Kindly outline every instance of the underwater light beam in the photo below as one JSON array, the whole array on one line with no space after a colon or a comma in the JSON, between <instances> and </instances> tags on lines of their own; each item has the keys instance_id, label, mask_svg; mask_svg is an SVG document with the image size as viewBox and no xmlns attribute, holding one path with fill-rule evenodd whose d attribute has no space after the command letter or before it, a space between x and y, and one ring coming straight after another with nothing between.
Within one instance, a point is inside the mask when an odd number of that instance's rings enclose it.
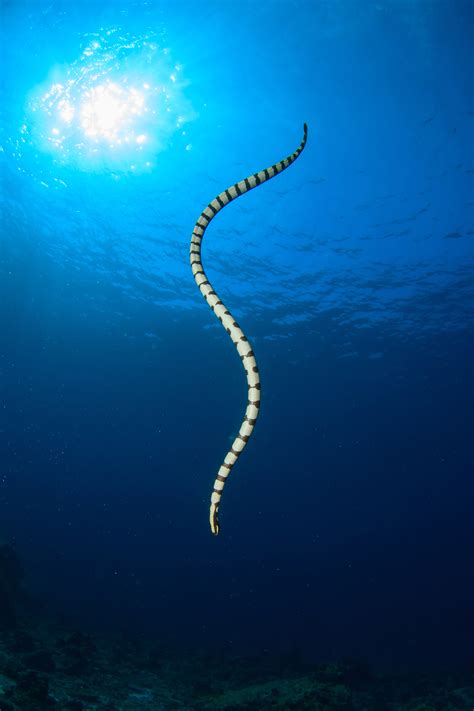
<instances>
[{"instance_id":1,"label":"underwater light beam","mask_svg":"<svg viewBox=\"0 0 474 711\"><path fill-rule=\"evenodd\" d=\"M148 111L143 94L133 87L126 89L113 82L109 82L93 87L84 93L79 111L81 125L84 135L97 141L104 140L110 143L130 142L144 136L141 132L138 137L135 128L140 118Z\"/></svg>"},{"instance_id":2,"label":"underwater light beam","mask_svg":"<svg viewBox=\"0 0 474 711\"><path fill-rule=\"evenodd\" d=\"M22 142L26 143L28 139L43 151L53 154L55 162L69 165L88 170L99 168L118 170L149 168L159 152L167 148L171 135L179 130L184 136L183 124L196 117L183 93L184 82L180 76L181 66L171 62L169 50L160 46L148 36L139 39L117 34L119 30L109 30L86 46L79 58L70 65L51 71L52 79L34 90L28 106L29 114L22 130Z\"/></svg>"}]
</instances>

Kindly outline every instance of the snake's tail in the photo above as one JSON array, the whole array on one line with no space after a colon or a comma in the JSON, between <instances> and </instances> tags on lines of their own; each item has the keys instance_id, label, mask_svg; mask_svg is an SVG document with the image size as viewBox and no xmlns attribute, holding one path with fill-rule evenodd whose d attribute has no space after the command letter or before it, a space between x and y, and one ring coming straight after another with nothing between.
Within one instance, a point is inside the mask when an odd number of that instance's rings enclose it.
<instances>
[{"instance_id":1,"label":"snake's tail","mask_svg":"<svg viewBox=\"0 0 474 711\"><path fill-rule=\"evenodd\" d=\"M196 223L192 235L190 249L191 266L196 283L207 303L229 335L241 359L247 377L248 397L247 408L238 434L234 440L223 461L216 476L211 497L210 514L210 525L212 533L216 535L219 533L219 525L218 512L224 486L231 470L249 440L258 416L260 404L260 379L256 359L249 341L236 321L214 290L204 270L201 259L201 246L205 230L216 214L231 201L279 174L291 165L298 157L306 145L308 129L305 122L303 139L296 151L278 163L247 177L223 191L211 201L201 214Z\"/></svg>"}]
</instances>

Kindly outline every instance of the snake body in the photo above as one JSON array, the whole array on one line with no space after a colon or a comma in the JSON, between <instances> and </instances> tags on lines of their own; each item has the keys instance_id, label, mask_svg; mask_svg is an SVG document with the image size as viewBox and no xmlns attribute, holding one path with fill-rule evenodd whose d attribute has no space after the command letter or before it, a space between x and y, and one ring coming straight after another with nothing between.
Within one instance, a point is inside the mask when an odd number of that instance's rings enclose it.
<instances>
[{"instance_id":1,"label":"snake body","mask_svg":"<svg viewBox=\"0 0 474 711\"><path fill-rule=\"evenodd\" d=\"M304 136L297 150L278 163L254 174L229 187L214 198L202 212L196 223L192 234L190 248L190 262L196 284L207 303L229 335L241 359L246 374L248 391L248 402L241 426L217 473L211 497L210 512L210 525L212 533L216 535L219 533L219 525L218 512L224 486L232 468L248 442L255 425L259 412L261 387L258 367L253 350L246 336L230 312L216 293L206 275L201 261L201 245L206 228L218 212L233 200L279 174L291 165L303 151L307 140L307 125L304 123Z\"/></svg>"}]
</instances>

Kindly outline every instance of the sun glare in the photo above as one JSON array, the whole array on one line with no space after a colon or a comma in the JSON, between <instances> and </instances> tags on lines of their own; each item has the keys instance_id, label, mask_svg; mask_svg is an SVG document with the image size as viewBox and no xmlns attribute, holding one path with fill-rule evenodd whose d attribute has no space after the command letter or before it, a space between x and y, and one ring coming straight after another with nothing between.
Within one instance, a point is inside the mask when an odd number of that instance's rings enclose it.
<instances>
[{"instance_id":1,"label":"sun glare","mask_svg":"<svg viewBox=\"0 0 474 711\"><path fill-rule=\"evenodd\" d=\"M80 108L81 125L85 135L90 138L107 141L111 144L138 140L135 135L134 126L138 118L148 111L143 95L133 87L125 89L112 81L99 85L86 92Z\"/></svg>"},{"instance_id":2,"label":"sun glare","mask_svg":"<svg viewBox=\"0 0 474 711\"><path fill-rule=\"evenodd\" d=\"M185 85L179 65L172 63L169 49L161 47L148 36L140 39L125 36L116 29L104 32L103 36L94 35L77 60L68 67L53 70L54 80L34 90L29 105L29 120L22 129L24 143L28 135L43 150L53 153L56 161L89 170L104 167L134 171L153 168L157 155L166 148L173 133L178 132L184 136L183 124L193 119L194 114L183 90Z\"/></svg>"}]
</instances>

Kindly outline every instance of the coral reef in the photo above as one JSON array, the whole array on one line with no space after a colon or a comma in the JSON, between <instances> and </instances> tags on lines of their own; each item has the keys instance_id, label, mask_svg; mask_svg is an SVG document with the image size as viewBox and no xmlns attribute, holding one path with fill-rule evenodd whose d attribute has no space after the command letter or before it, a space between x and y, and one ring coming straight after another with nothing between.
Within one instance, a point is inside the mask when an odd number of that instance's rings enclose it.
<instances>
[{"instance_id":1,"label":"coral reef","mask_svg":"<svg viewBox=\"0 0 474 711\"><path fill-rule=\"evenodd\" d=\"M474 707L474 674L415 674L395 677L372 673L367 664L352 660L318 666L294 658L244 657L193 651L182 653L168 650L144 638L92 635L79 630L70 630L45 620L19 619L16 628L5 631L0 638L0 711L135 711L139 709L146 711L304 711L463 711Z\"/></svg>"},{"instance_id":2,"label":"coral reef","mask_svg":"<svg viewBox=\"0 0 474 711\"><path fill-rule=\"evenodd\" d=\"M426 674L384 675L373 671L365 660L346 659L336 663L318 665L304 660L296 649L283 656L257 655L245 657L204 649L198 650L168 649L159 640L122 634L106 635L75 629L27 609L23 600L20 606L22 570L14 550L6 544L0 544L0 711L267 711L432 711L464 711L474 708L474 671Z\"/></svg>"}]
</instances>

